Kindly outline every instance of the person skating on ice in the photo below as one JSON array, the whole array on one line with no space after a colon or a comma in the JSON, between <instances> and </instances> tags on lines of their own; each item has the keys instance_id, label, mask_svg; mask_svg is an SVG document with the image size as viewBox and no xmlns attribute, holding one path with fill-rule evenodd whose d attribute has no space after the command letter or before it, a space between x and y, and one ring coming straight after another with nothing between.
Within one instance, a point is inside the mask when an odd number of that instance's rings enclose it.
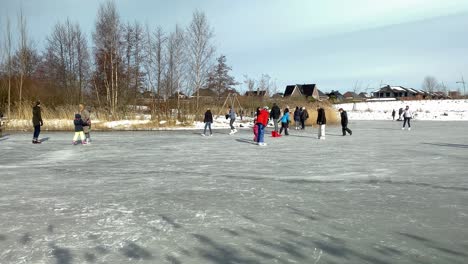
<instances>
[{"instance_id":1,"label":"person skating on ice","mask_svg":"<svg viewBox=\"0 0 468 264\"><path fill-rule=\"evenodd\" d=\"M317 109L318 114L317 116L318 134L318 139L320 139L324 140L325 138L325 131L326 121L325 110L321 107L319 106Z\"/></svg>"},{"instance_id":2,"label":"person skating on ice","mask_svg":"<svg viewBox=\"0 0 468 264\"><path fill-rule=\"evenodd\" d=\"M237 130L234 126L234 123L236 119L236 115L235 110L231 107L233 106L229 106L229 107L228 111L227 116L230 120L230 128L231 130L229 134L231 135L237 132Z\"/></svg>"},{"instance_id":3,"label":"person skating on ice","mask_svg":"<svg viewBox=\"0 0 468 264\"><path fill-rule=\"evenodd\" d=\"M341 118L342 131L342 135L345 136L347 131L350 135L352 135L352 131L347 127L348 125L348 119L347 112L340 108L339 110Z\"/></svg>"},{"instance_id":4,"label":"person skating on ice","mask_svg":"<svg viewBox=\"0 0 468 264\"><path fill-rule=\"evenodd\" d=\"M210 136L212 136L212 130L211 125L213 122L213 116L209 107L205 113L204 120L205 125L204 127L204 131L202 135L202 136L206 136L206 132L207 128L209 128Z\"/></svg>"},{"instance_id":5,"label":"person skating on ice","mask_svg":"<svg viewBox=\"0 0 468 264\"><path fill-rule=\"evenodd\" d=\"M87 110L85 105L84 104L80 104L79 107L80 114L83 121L83 131L85 135L86 139L86 143L88 143L89 144L91 140L90 136L91 126L91 120L89 111Z\"/></svg>"},{"instance_id":6,"label":"person skating on ice","mask_svg":"<svg viewBox=\"0 0 468 264\"><path fill-rule=\"evenodd\" d=\"M87 144L87 141L85 139L84 128L84 124L85 124L80 114L78 112L75 116L74 123L75 131L72 143L73 145L77 145L78 143L78 137L80 137L81 142L83 145Z\"/></svg>"},{"instance_id":7,"label":"person skating on ice","mask_svg":"<svg viewBox=\"0 0 468 264\"><path fill-rule=\"evenodd\" d=\"M274 103L272 108L270 112L270 117L273 121L274 125L274 131L278 132L279 130L278 123L281 113L281 111L279 107L276 103Z\"/></svg>"},{"instance_id":8,"label":"person skating on ice","mask_svg":"<svg viewBox=\"0 0 468 264\"><path fill-rule=\"evenodd\" d=\"M266 127L268 123L269 117L268 107L263 107L265 108L261 109L257 116L257 120L256 125L258 128L257 144L260 146L266 146L266 144L264 141L265 127Z\"/></svg>"},{"instance_id":9,"label":"person skating on ice","mask_svg":"<svg viewBox=\"0 0 468 264\"><path fill-rule=\"evenodd\" d=\"M280 120L279 122L281 122L281 128L279 132L280 135L284 129L286 137L287 136L289 135L288 130L290 121L291 122L289 114L289 110L287 107L284 111L283 115Z\"/></svg>"},{"instance_id":10,"label":"person skating on ice","mask_svg":"<svg viewBox=\"0 0 468 264\"><path fill-rule=\"evenodd\" d=\"M39 101L38 100L35 104L35 105L32 110L33 115L32 120L32 121L34 128L33 138L32 143L35 144L41 144L41 140L40 142L39 137L41 130L41 126L43 126L43 121L41 115L41 102Z\"/></svg>"},{"instance_id":11,"label":"person skating on ice","mask_svg":"<svg viewBox=\"0 0 468 264\"><path fill-rule=\"evenodd\" d=\"M413 116L412 112L409 108L409 106L406 106L405 110L403 111L402 115L404 119L404 121L402 129L403 131L405 128L407 122L408 125L408 130L411 130L411 126L410 121L411 120Z\"/></svg>"}]
</instances>

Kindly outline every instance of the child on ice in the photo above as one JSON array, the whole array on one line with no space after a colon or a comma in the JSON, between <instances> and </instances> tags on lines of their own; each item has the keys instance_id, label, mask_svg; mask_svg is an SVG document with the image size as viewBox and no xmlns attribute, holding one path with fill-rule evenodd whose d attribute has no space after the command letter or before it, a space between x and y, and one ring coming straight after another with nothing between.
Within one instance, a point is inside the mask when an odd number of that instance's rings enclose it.
<instances>
[{"instance_id":1,"label":"child on ice","mask_svg":"<svg viewBox=\"0 0 468 264\"><path fill-rule=\"evenodd\" d=\"M80 114L75 114L74 124L75 128L75 133L73 139L73 145L77 145L78 144L77 140L79 136L81 140L81 142L84 146L86 144L84 132L84 127L83 129L84 123Z\"/></svg>"},{"instance_id":2,"label":"child on ice","mask_svg":"<svg viewBox=\"0 0 468 264\"><path fill-rule=\"evenodd\" d=\"M281 122L281 128L279 132L280 135L284 129L285 132L286 137L287 136L289 135L288 131L290 120L291 122L289 115L289 110L287 107L284 111L284 113L279 122Z\"/></svg>"}]
</instances>

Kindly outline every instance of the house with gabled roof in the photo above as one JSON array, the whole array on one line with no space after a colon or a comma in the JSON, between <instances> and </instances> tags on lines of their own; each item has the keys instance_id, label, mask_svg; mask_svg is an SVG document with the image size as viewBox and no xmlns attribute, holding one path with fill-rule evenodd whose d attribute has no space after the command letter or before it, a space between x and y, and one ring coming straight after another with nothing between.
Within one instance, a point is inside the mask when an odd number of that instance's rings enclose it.
<instances>
[{"instance_id":1,"label":"house with gabled roof","mask_svg":"<svg viewBox=\"0 0 468 264\"><path fill-rule=\"evenodd\" d=\"M318 89L316 84L298 84L294 85L287 85L284 93L284 97L304 97L308 98L311 97L317 100L321 99L320 98L320 93ZM323 93L321 94L325 96Z\"/></svg>"}]
</instances>

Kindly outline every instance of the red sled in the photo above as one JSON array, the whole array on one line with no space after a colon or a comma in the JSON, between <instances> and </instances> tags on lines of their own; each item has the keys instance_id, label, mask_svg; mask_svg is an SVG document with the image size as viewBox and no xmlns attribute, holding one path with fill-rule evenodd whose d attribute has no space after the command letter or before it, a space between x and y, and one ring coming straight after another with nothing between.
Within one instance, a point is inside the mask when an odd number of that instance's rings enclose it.
<instances>
[{"instance_id":1,"label":"red sled","mask_svg":"<svg viewBox=\"0 0 468 264\"><path fill-rule=\"evenodd\" d=\"M272 131L271 136L274 137L281 137L281 133L280 135L277 131Z\"/></svg>"}]
</instances>

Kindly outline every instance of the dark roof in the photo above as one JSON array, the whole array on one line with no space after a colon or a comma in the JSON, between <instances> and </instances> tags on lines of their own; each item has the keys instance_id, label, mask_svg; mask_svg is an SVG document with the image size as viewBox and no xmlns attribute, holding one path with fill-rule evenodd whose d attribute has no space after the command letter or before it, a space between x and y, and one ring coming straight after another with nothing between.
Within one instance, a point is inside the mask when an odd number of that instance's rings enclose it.
<instances>
[{"instance_id":1,"label":"dark roof","mask_svg":"<svg viewBox=\"0 0 468 264\"><path fill-rule=\"evenodd\" d=\"M307 96L312 96L314 91L316 87L316 84L304 84L302 85L297 85L300 90L302 94L303 95L309 97Z\"/></svg>"},{"instance_id":2,"label":"dark roof","mask_svg":"<svg viewBox=\"0 0 468 264\"><path fill-rule=\"evenodd\" d=\"M294 90L295 86L296 85L290 85L286 86L286 88L284 94L285 98L287 96L290 96Z\"/></svg>"},{"instance_id":3,"label":"dark roof","mask_svg":"<svg viewBox=\"0 0 468 264\"><path fill-rule=\"evenodd\" d=\"M245 96L265 96L266 94L266 90L261 90L263 91L247 91L245 94Z\"/></svg>"},{"instance_id":4,"label":"dark roof","mask_svg":"<svg viewBox=\"0 0 468 264\"><path fill-rule=\"evenodd\" d=\"M342 96L347 97L357 98L359 97L356 93L352 91L349 91L347 92Z\"/></svg>"},{"instance_id":5,"label":"dark roof","mask_svg":"<svg viewBox=\"0 0 468 264\"><path fill-rule=\"evenodd\" d=\"M319 96L323 97L327 96L327 95L318 89L317 88L319 95Z\"/></svg>"}]
</instances>

